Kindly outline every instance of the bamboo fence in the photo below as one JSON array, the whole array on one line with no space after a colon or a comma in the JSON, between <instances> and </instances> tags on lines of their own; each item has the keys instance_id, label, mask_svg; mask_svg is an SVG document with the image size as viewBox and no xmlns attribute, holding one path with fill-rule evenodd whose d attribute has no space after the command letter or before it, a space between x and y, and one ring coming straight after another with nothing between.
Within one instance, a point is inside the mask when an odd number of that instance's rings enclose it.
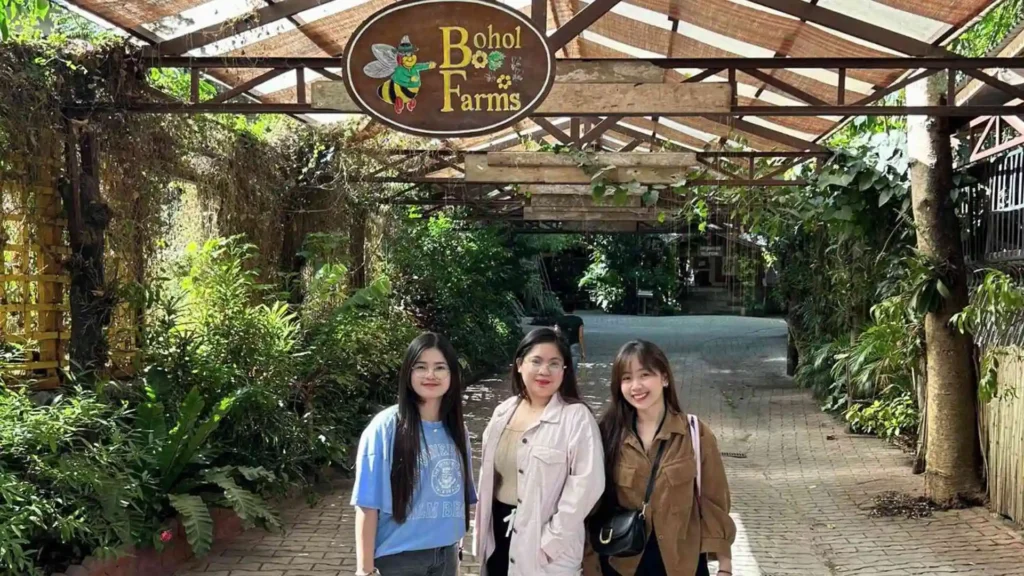
<instances>
[{"instance_id":1,"label":"bamboo fence","mask_svg":"<svg viewBox=\"0 0 1024 576\"><path fill-rule=\"evenodd\" d=\"M0 375L6 379L33 380L36 388L53 388L59 384L58 371L66 366L66 344L69 337L69 308L66 286L70 281L64 270L65 259L70 253L66 237L67 222L63 217L57 186L60 144L50 133L37 134L38 147L35 154L5 157L0 176L0 299L0 335L3 342L3 356L0 360Z\"/></svg>"}]
</instances>

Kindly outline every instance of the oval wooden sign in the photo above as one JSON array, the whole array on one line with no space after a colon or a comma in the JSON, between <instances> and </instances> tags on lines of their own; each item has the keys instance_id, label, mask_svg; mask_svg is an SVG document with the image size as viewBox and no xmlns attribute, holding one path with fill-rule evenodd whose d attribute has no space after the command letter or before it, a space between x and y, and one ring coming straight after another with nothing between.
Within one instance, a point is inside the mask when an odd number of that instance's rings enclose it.
<instances>
[{"instance_id":1,"label":"oval wooden sign","mask_svg":"<svg viewBox=\"0 0 1024 576\"><path fill-rule=\"evenodd\" d=\"M346 86L354 102L367 113L397 130L421 136L446 137L477 135L495 132L514 123L537 107L550 91L555 76L555 60L544 35L525 15L509 7L486 0L408 0L389 6L370 17L357 28L346 46L343 73Z\"/></svg>"}]
</instances>

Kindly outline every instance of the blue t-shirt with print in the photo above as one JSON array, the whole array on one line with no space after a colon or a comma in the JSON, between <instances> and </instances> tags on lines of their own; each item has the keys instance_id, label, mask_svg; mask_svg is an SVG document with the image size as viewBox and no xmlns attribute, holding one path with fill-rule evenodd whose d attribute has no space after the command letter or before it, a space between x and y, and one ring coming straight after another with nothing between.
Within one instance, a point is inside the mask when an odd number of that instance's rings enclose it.
<instances>
[{"instance_id":1,"label":"blue t-shirt with print","mask_svg":"<svg viewBox=\"0 0 1024 576\"><path fill-rule=\"evenodd\" d=\"M398 406L392 406L375 416L362 435L358 448L356 477L351 502L353 506L379 510L374 557L381 557L408 551L445 547L456 543L465 536L465 518L468 513L464 504L461 460L456 446L441 422L423 422L421 451L419 461L419 474L407 520L401 524L394 521L390 478L394 440L398 413ZM472 458L470 454L470 479L467 483L470 504L476 504L476 495L472 480ZM467 432L467 450L469 441Z\"/></svg>"}]
</instances>

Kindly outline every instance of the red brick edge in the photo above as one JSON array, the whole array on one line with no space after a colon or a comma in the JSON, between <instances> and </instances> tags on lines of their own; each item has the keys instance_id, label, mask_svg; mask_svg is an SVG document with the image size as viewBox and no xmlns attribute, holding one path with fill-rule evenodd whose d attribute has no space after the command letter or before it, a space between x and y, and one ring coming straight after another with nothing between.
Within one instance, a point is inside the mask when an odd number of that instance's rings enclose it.
<instances>
[{"instance_id":1,"label":"red brick edge","mask_svg":"<svg viewBox=\"0 0 1024 576\"><path fill-rule=\"evenodd\" d=\"M187 540L184 528L178 520L174 519L170 523L169 529L174 537L165 544L162 551L151 548L139 550L132 547L127 548L121 557L100 559L92 556L86 557L81 564L71 566L63 573L54 574L51 576L173 576L174 572L183 565L193 559L192 549ZM233 510L220 508L213 508L210 513L214 524L214 544L229 541L242 533L244 528L241 520Z\"/></svg>"}]
</instances>

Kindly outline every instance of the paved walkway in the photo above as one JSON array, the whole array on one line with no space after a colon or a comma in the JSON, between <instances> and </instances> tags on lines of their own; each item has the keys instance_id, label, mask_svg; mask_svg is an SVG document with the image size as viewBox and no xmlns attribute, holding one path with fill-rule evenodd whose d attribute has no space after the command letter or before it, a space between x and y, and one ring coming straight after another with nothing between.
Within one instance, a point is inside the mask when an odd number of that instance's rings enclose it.
<instances>
[{"instance_id":1,"label":"paved walkway","mask_svg":"<svg viewBox=\"0 0 1024 576\"><path fill-rule=\"evenodd\" d=\"M740 529L734 552L735 576L928 575L937 574L1024 575L1024 541L1012 527L982 508L938 513L924 519L874 518L868 514L874 496L892 490L913 494L922 494L923 481L910 473L910 456L874 438L846 435L843 426L821 411L806 391L796 389L785 375L785 325L778 320L730 317L647 318L587 315L588 363L582 367L583 391L595 407L606 401L610 362L620 344L632 337L642 337L660 344L672 358L684 405L710 425L719 438L733 492L733 515ZM340 484L314 507L298 506L283 513L288 532L282 535L252 531L177 574L181 576L346 576L355 572L353 518L346 484ZM481 382L467 393L469 425L477 441L494 406L505 396L505 385L498 379ZM463 573L474 574L477 568L469 561Z\"/></svg>"}]
</instances>

